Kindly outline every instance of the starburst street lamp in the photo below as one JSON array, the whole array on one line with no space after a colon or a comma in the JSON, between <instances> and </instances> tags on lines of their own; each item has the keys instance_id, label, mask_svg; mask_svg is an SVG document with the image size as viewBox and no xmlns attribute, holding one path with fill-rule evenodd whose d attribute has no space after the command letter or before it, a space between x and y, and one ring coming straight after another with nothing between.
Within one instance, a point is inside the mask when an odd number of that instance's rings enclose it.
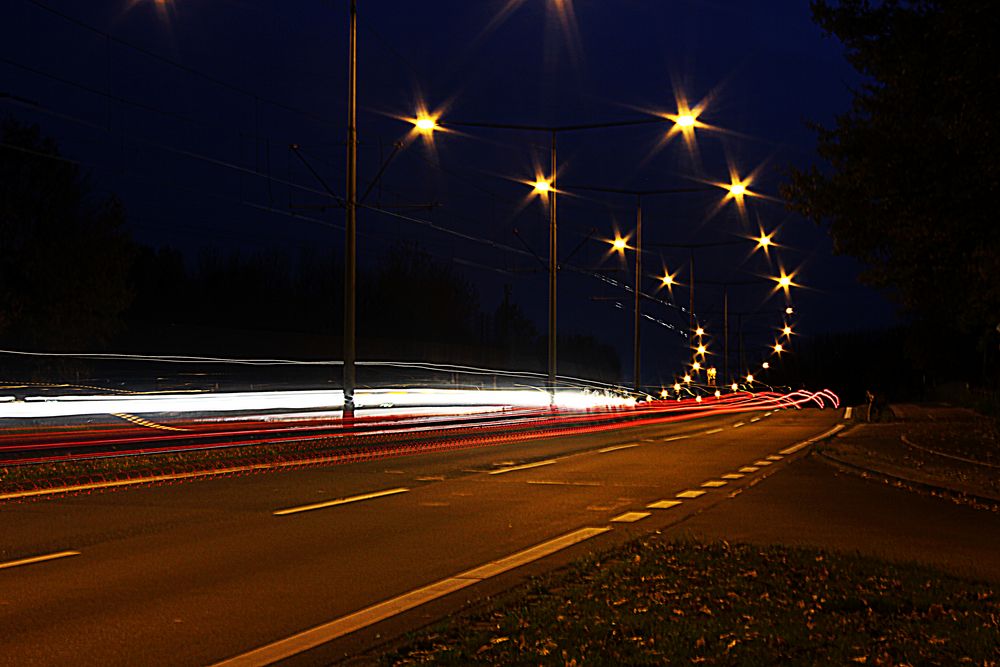
<instances>
[{"instance_id":1,"label":"starburst street lamp","mask_svg":"<svg viewBox=\"0 0 1000 667\"><path fill-rule=\"evenodd\" d=\"M774 352L779 355L784 351L784 346L780 343L775 343L773 347Z\"/></svg>"},{"instance_id":2,"label":"starburst street lamp","mask_svg":"<svg viewBox=\"0 0 1000 667\"><path fill-rule=\"evenodd\" d=\"M619 236L617 236L611 243L613 250L620 253L624 253L624 250L628 247L625 239Z\"/></svg>"},{"instance_id":3,"label":"starburst street lamp","mask_svg":"<svg viewBox=\"0 0 1000 667\"><path fill-rule=\"evenodd\" d=\"M432 133L438 126L436 119L428 115L423 115L416 118L413 123L417 130L426 134Z\"/></svg>"},{"instance_id":4,"label":"starburst street lamp","mask_svg":"<svg viewBox=\"0 0 1000 667\"><path fill-rule=\"evenodd\" d=\"M542 179L539 179L530 184L533 186L533 193L538 194L547 194L552 191L552 186L550 181Z\"/></svg>"}]
</instances>

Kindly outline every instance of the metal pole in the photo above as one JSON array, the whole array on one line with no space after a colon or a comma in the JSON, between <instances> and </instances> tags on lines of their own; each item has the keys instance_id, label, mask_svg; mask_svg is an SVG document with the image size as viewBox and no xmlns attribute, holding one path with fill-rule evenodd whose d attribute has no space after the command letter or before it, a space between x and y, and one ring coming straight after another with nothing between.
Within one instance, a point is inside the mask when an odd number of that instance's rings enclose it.
<instances>
[{"instance_id":1,"label":"metal pole","mask_svg":"<svg viewBox=\"0 0 1000 667\"><path fill-rule=\"evenodd\" d=\"M640 391L641 384L640 351L640 300L642 249L642 196L637 194L636 244L635 253L634 305L634 342L634 388L636 392Z\"/></svg>"},{"instance_id":2,"label":"metal pole","mask_svg":"<svg viewBox=\"0 0 1000 667\"><path fill-rule=\"evenodd\" d=\"M555 398L557 366L556 358L557 350L556 346L557 326L556 316L557 302L557 272L558 268L557 251L557 218L556 207L557 167L556 144L556 132L554 129L551 133L551 174L549 196L550 229L549 238L550 247L549 258L549 292L548 379L550 395L550 402L554 404Z\"/></svg>"},{"instance_id":3,"label":"metal pole","mask_svg":"<svg viewBox=\"0 0 1000 667\"><path fill-rule=\"evenodd\" d=\"M356 197L357 146L356 106L357 100L356 77L356 59L357 5L356 0L350 0L350 9L348 112L347 168L346 201L344 312L343 418L354 418L354 395L356 379L355 361L356 357L356 324L355 320L356 310L355 296L356 288Z\"/></svg>"},{"instance_id":4,"label":"metal pole","mask_svg":"<svg viewBox=\"0 0 1000 667\"><path fill-rule=\"evenodd\" d=\"M741 377L745 368L744 352L743 329L743 314L738 312L738 361L739 367L737 373Z\"/></svg>"},{"instance_id":5,"label":"metal pole","mask_svg":"<svg viewBox=\"0 0 1000 667\"><path fill-rule=\"evenodd\" d=\"M728 347L729 341L728 330L728 285L724 285L724 376L722 377L729 378L728 363Z\"/></svg>"},{"instance_id":6,"label":"metal pole","mask_svg":"<svg viewBox=\"0 0 1000 667\"><path fill-rule=\"evenodd\" d=\"M694 266L694 249L690 247L689 276L689 291L690 297L689 308L690 328L689 337L694 335L695 328L694 309L694 291L695 287Z\"/></svg>"}]
</instances>

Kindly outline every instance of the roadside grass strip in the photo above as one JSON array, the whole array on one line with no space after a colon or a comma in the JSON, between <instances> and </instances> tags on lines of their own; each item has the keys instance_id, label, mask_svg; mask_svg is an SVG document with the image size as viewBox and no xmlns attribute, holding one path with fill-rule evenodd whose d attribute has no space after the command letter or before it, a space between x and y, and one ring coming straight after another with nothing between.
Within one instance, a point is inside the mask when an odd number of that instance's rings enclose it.
<instances>
[{"instance_id":1,"label":"roadside grass strip","mask_svg":"<svg viewBox=\"0 0 1000 667\"><path fill-rule=\"evenodd\" d=\"M587 527L539 544L524 550L385 601L254 650L217 663L215 667L255 666L268 665L281 661L449 594L542 558L611 530L606 527Z\"/></svg>"},{"instance_id":2,"label":"roadside grass strip","mask_svg":"<svg viewBox=\"0 0 1000 667\"><path fill-rule=\"evenodd\" d=\"M305 512L353 503L393 495L409 492L410 489L401 487L348 497L317 503L278 510L274 511L273 515L278 516L282 516Z\"/></svg>"},{"instance_id":3,"label":"roadside grass strip","mask_svg":"<svg viewBox=\"0 0 1000 667\"><path fill-rule=\"evenodd\" d=\"M844 665L865 664L997 664L1000 632L1000 593L994 585L955 578L929 568L813 549L721 543L676 542L650 535L545 575L415 633L391 653L368 656L368 663L385 665L448 664L524 665L528 664L615 665L708 664L743 665L804 664Z\"/></svg>"},{"instance_id":4,"label":"roadside grass strip","mask_svg":"<svg viewBox=\"0 0 1000 667\"><path fill-rule=\"evenodd\" d=\"M25 558L17 560L0 563L0 570L40 563L68 557L80 555L79 551L66 550L65 551Z\"/></svg>"}]
</instances>

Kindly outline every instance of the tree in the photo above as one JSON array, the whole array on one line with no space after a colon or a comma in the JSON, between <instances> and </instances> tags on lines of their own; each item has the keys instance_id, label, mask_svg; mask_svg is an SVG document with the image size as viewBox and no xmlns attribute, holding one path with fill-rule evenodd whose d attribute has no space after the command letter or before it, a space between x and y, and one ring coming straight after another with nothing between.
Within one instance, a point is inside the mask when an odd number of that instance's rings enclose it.
<instances>
[{"instance_id":1,"label":"tree","mask_svg":"<svg viewBox=\"0 0 1000 667\"><path fill-rule=\"evenodd\" d=\"M994 120L1000 92L997 64L1000 60L1000 4L992 0L883 0L842 0L837 3L820 0L812 2L813 17L826 32L839 38L845 45L849 62L866 79L854 93L851 110L837 117L833 128L815 127L818 133L818 153L830 168L793 169L783 192L792 209L828 226L838 252L858 257L867 267L862 280L890 291L911 315L941 327L956 327L976 335L995 326L1000 310L1000 225L994 212L1000 204L1000 133Z\"/></svg>"},{"instance_id":2,"label":"tree","mask_svg":"<svg viewBox=\"0 0 1000 667\"><path fill-rule=\"evenodd\" d=\"M118 326L120 314L132 300L128 277L133 254L133 243L122 228L125 217L122 205L116 197L96 197L88 180L76 164L61 157L53 139L42 136L39 128L7 119L0 124L0 337L7 345L46 350L81 350L107 342Z\"/></svg>"}]
</instances>

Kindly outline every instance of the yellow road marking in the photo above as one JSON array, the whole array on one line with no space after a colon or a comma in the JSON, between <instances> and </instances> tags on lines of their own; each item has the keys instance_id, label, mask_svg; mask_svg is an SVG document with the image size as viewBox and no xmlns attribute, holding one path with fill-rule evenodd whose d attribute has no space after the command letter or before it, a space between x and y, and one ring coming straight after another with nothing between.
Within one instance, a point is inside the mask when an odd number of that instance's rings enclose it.
<instances>
[{"instance_id":1,"label":"yellow road marking","mask_svg":"<svg viewBox=\"0 0 1000 667\"><path fill-rule=\"evenodd\" d=\"M171 431L188 431L188 429L173 427L155 423L137 416L125 413L113 413L113 416L128 421L137 425L155 429Z\"/></svg>"},{"instance_id":2,"label":"yellow road marking","mask_svg":"<svg viewBox=\"0 0 1000 667\"><path fill-rule=\"evenodd\" d=\"M436 599L489 578L542 558L611 530L605 527L599 528L588 527L578 530L457 575L431 584L289 637L218 663L214 667L256 666L273 664Z\"/></svg>"},{"instance_id":3,"label":"yellow road marking","mask_svg":"<svg viewBox=\"0 0 1000 667\"><path fill-rule=\"evenodd\" d=\"M49 561L77 555L81 553L77 551L63 551L50 554L43 555L21 559L4 563L0 563L0 569L5 569Z\"/></svg>"},{"instance_id":4,"label":"yellow road marking","mask_svg":"<svg viewBox=\"0 0 1000 667\"><path fill-rule=\"evenodd\" d=\"M337 499L329 501L273 511L273 515L277 516L281 516L331 507L392 495L408 492L410 489L401 487L349 497Z\"/></svg>"}]
</instances>

